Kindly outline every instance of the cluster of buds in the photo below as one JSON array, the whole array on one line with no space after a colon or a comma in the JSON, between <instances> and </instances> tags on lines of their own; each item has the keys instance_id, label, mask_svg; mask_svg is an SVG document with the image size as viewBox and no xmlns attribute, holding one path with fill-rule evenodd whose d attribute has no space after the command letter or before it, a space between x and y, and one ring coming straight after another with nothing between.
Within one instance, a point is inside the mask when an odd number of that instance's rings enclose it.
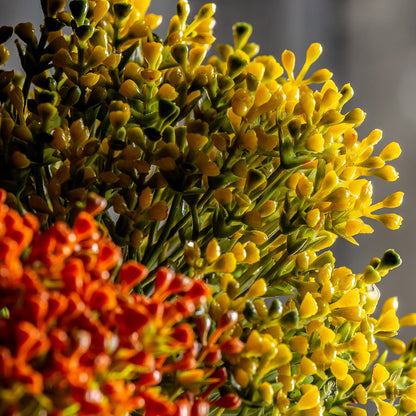
<instances>
[{"instance_id":1,"label":"cluster of buds","mask_svg":"<svg viewBox=\"0 0 416 416\"><path fill-rule=\"evenodd\" d=\"M14 34L25 77L19 77L12 71L0 70L0 166L1 205L0 214L0 288L5 293L0 304L0 413L94 414L202 416L210 414L244 414L362 416L367 399L375 402L381 416L406 415L416 410L415 340L406 345L396 337L399 327L416 324L416 314L397 318L397 298L388 299L378 317L374 316L379 297L377 283L402 261L392 249L372 260L361 275L345 267L337 267L329 248L339 236L356 245L356 235L374 232L367 219L378 221L393 230L399 228L403 219L394 212L377 213L379 209L400 207L404 193L396 192L377 203L372 202L372 176L394 182L399 175L389 163L400 155L400 146L393 141L373 155L382 133L376 129L361 141L356 130L366 117L362 109L342 110L354 92L349 84L337 88L328 69L309 70L322 53L321 44L311 44L299 73L295 73L295 54L284 50L280 63L272 56L258 56L259 46L248 41L253 28L244 22L234 25L234 45L217 44L217 53L205 60L213 41L215 4L205 4L191 20L189 0L180 0L163 39L154 32L162 17L146 13L151 0L41 0L44 20L38 37L31 23L0 27L0 66L6 62L10 54L5 44ZM388 363L385 353L380 356L376 338L400 358Z\"/></svg>"},{"instance_id":2,"label":"cluster of buds","mask_svg":"<svg viewBox=\"0 0 416 416\"><path fill-rule=\"evenodd\" d=\"M0 415L14 414L89 415L123 415L136 409L143 409L143 414L150 416L181 415L187 409L195 415L207 415L211 406L232 408L239 405L241 399L231 393L221 400L213 399L209 395L227 380L226 368L215 369L214 364L222 363L222 354L232 357L243 349L244 345L237 339L230 337L220 345L217 340L237 319L232 313L224 315L212 334L207 337L207 324L199 339L192 325L202 328L204 307L211 291L204 282L197 279L193 280L164 268L158 269L152 291L149 295L135 293L130 290L146 279L148 272L144 266L132 261L124 263L116 273L122 253L100 230L97 222L86 212L78 216L72 230L60 221L44 232L38 233L39 222L31 213L22 217L4 204L6 192L0 191L0 287L2 295L0 303Z\"/></svg>"}]
</instances>

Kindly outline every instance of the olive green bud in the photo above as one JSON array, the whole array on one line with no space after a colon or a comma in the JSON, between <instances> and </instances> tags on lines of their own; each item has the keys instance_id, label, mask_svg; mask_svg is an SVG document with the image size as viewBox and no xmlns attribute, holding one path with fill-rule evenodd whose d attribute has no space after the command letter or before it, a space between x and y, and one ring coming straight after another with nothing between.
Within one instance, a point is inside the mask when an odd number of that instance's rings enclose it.
<instances>
[{"instance_id":1,"label":"olive green bud","mask_svg":"<svg viewBox=\"0 0 416 416\"><path fill-rule=\"evenodd\" d=\"M37 42L33 24L29 22L25 23L19 23L15 28L15 32L19 38L21 38L26 44L31 46L35 46Z\"/></svg>"},{"instance_id":2,"label":"olive green bud","mask_svg":"<svg viewBox=\"0 0 416 416\"><path fill-rule=\"evenodd\" d=\"M75 33L78 38L81 42L85 42L91 38L94 33L94 27L89 25L80 25L75 29Z\"/></svg>"},{"instance_id":3,"label":"olive green bud","mask_svg":"<svg viewBox=\"0 0 416 416\"><path fill-rule=\"evenodd\" d=\"M278 299L274 299L270 305L268 315L272 318L276 317L282 314L283 310L283 306L281 301Z\"/></svg>"},{"instance_id":4,"label":"olive green bud","mask_svg":"<svg viewBox=\"0 0 416 416\"><path fill-rule=\"evenodd\" d=\"M258 318L258 314L256 309L252 301L248 300L245 305L245 307L243 311L244 316L249 322Z\"/></svg>"},{"instance_id":5,"label":"olive green bud","mask_svg":"<svg viewBox=\"0 0 416 416\"><path fill-rule=\"evenodd\" d=\"M90 39L90 43L94 46L102 46L107 49L107 33L102 28L98 27L96 27Z\"/></svg>"},{"instance_id":6,"label":"olive green bud","mask_svg":"<svg viewBox=\"0 0 416 416\"><path fill-rule=\"evenodd\" d=\"M6 63L10 56L10 53L8 49L5 45L1 44L0 45L0 65L2 65L5 63Z\"/></svg>"},{"instance_id":7,"label":"olive green bud","mask_svg":"<svg viewBox=\"0 0 416 416\"><path fill-rule=\"evenodd\" d=\"M193 266L195 266L198 260L200 259L201 255L201 251L198 245L193 241L188 241L185 243L184 250L184 258L188 265Z\"/></svg>"},{"instance_id":8,"label":"olive green bud","mask_svg":"<svg viewBox=\"0 0 416 416\"><path fill-rule=\"evenodd\" d=\"M255 169L249 169L246 179L246 189L251 192L257 188L261 185L266 181L266 176L261 172Z\"/></svg>"},{"instance_id":9,"label":"olive green bud","mask_svg":"<svg viewBox=\"0 0 416 416\"><path fill-rule=\"evenodd\" d=\"M237 51L237 49L241 49L244 47L252 33L252 26L246 23L236 23L233 27L234 42L234 46Z\"/></svg>"},{"instance_id":10,"label":"olive green bud","mask_svg":"<svg viewBox=\"0 0 416 416\"><path fill-rule=\"evenodd\" d=\"M55 16L56 14L57 13L64 9L64 8L66 4L66 0L47 0L47 15L50 16Z\"/></svg>"},{"instance_id":11,"label":"olive green bud","mask_svg":"<svg viewBox=\"0 0 416 416\"><path fill-rule=\"evenodd\" d=\"M287 328L297 328L299 324L299 313L297 309L296 309L286 312L280 319L280 321L281 325Z\"/></svg>"},{"instance_id":12,"label":"olive green bud","mask_svg":"<svg viewBox=\"0 0 416 416\"><path fill-rule=\"evenodd\" d=\"M182 44L176 44L172 46L171 51L173 58L177 61L179 65L185 69L187 68L188 56L188 50L186 46L186 45Z\"/></svg>"},{"instance_id":13,"label":"olive green bud","mask_svg":"<svg viewBox=\"0 0 416 416\"><path fill-rule=\"evenodd\" d=\"M224 91L227 91L233 88L235 84L233 80L230 76L226 75L224 76L220 74L219 74L217 78L219 88Z\"/></svg>"},{"instance_id":14,"label":"olive green bud","mask_svg":"<svg viewBox=\"0 0 416 416\"><path fill-rule=\"evenodd\" d=\"M354 92L350 84L345 84L347 85L344 85L340 92L342 96L340 100L339 101L340 106L342 107L345 103L351 99L354 94Z\"/></svg>"},{"instance_id":15,"label":"olive green bud","mask_svg":"<svg viewBox=\"0 0 416 416\"><path fill-rule=\"evenodd\" d=\"M88 0L73 0L69 3L69 7L73 17L77 24L78 25L83 25L88 11L89 3L88 5Z\"/></svg>"},{"instance_id":16,"label":"olive green bud","mask_svg":"<svg viewBox=\"0 0 416 416\"><path fill-rule=\"evenodd\" d=\"M183 24L185 23L187 18L189 15L190 11L190 7L188 1L180 0L177 4L176 8L177 12L177 16L179 17L179 21Z\"/></svg>"},{"instance_id":17,"label":"olive green bud","mask_svg":"<svg viewBox=\"0 0 416 416\"><path fill-rule=\"evenodd\" d=\"M243 72L247 65L247 61L240 57L240 56L233 54L232 54L228 57L227 62L227 73L230 77L234 79Z\"/></svg>"},{"instance_id":18,"label":"olive green bud","mask_svg":"<svg viewBox=\"0 0 416 416\"><path fill-rule=\"evenodd\" d=\"M114 13L117 19L122 20L126 19L129 16L133 9L133 5L126 3L118 2L113 4Z\"/></svg>"},{"instance_id":19,"label":"olive green bud","mask_svg":"<svg viewBox=\"0 0 416 416\"><path fill-rule=\"evenodd\" d=\"M81 96L81 91L79 87L77 86L72 86L68 91L66 95L63 100L64 105L70 107L76 104L79 100Z\"/></svg>"},{"instance_id":20,"label":"olive green bud","mask_svg":"<svg viewBox=\"0 0 416 416\"><path fill-rule=\"evenodd\" d=\"M209 18L214 14L216 9L216 5L213 3L208 3L203 6L200 9L196 18L197 21L201 20L205 20Z\"/></svg>"},{"instance_id":21,"label":"olive green bud","mask_svg":"<svg viewBox=\"0 0 416 416\"><path fill-rule=\"evenodd\" d=\"M9 40L10 38L13 34L13 27L11 26L1 26L0 29L0 44L2 44Z\"/></svg>"},{"instance_id":22,"label":"olive green bud","mask_svg":"<svg viewBox=\"0 0 416 416\"><path fill-rule=\"evenodd\" d=\"M402 261L400 257L393 249L388 249L383 255L380 262L376 268L379 273L383 276L390 270L397 267L401 265Z\"/></svg>"},{"instance_id":23,"label":"olive green bud","mask_svg":"<svg viewBox=\"0 0 416 416\"><path fill-rule=\"evenodd\" d=\"M364 271L363 276L363 280L368 284L373 284L379 282L381 279L381 277L377 270L375 270L373 266L369 265L368 265Z\"/></svg>"}]
</instances>

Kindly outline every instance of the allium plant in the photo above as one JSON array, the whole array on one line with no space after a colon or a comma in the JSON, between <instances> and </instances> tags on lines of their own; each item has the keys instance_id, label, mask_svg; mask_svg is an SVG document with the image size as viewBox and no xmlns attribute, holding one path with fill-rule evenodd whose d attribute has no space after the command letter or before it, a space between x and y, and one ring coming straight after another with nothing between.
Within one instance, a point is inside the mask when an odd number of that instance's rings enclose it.
<instances>
[{"instance_id":1,"label":"allium plant","mask_svg":"<svg viewBox=\"0 0 416 416\"><path fill-rule=\"evenodd\" d=\"M316 42L308 48L304 64L295 72L295 54L284 50L280 63L273 57L258 55L258 45L249 42L251 26L242 22L234 25L234 45L218 44L210 59L206 57L213 41L215 4L205 4L191 20L189 3L180 0L164 39L154 32L162 18L146 13L150 0L40 0L45 17L38 37L31 22L0 28L0 64L6 63L10 53L5 43L14 35L24 72L23 76L6 69L0 72L0 217L0 415L93 415L200 416L213 415L364 416L367 401L374 401L381 416L406 415L416 411L416 339L406 344L396 336L400 326L416 325L416 313L397 318L398 299L390 298L376 314L379 293L376 284L402 262L393 249L372 260L361 274L344 267L335 267L335 256L327 250L339 236L357 245L355 235L372 232L367 217L396 230L403 220L397 214L378 210L400 206L404 194L397 192L373 204L371 176L394 182L399 175L389 163L400 155L400 145L390 142L373 155L382 133L376 129L360 141L356 129L366 117L362 109L342 110L354 93L350 85L337 88L328 69L309 70L323 50ZM381 344L398 356L392 361L379 348Z\"/></svg>"}]
</instances>

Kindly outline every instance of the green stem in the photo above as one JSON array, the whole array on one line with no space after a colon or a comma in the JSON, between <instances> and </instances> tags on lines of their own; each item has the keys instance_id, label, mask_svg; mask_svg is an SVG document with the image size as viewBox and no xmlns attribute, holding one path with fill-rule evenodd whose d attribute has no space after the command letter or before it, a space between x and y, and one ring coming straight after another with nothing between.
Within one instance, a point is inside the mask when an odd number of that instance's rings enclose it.
<instances>
[{"instance_id":1,"label":"green stem","mask_svg":"<svg viewBox=\"0 0 416 416\"><path fill-rule=\"evenodd\" d=\"M177 212L182 199L182 195L176 192L172 202L170 211L167 219L163 227L161 234L158 239L157 243L153 246L151 251L149 250L146 257L143 258L143 263L149 267L149 269L152 269L154 265L153 264L157 259L164 245L168 238L170 232Z\"/></svg>"}]
</instances>

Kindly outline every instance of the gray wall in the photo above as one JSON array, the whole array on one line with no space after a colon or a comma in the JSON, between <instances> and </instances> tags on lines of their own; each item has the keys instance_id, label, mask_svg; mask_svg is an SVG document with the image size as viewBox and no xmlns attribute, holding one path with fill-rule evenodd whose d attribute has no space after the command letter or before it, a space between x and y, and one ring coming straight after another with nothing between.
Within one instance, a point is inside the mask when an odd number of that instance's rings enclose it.
<instances>
[{"instance_id":1,"label":"gray wall","mask_svg":"<svg viewBox=\"0 0 416 416\"><path fill-rule=\"evenodd\" d=\"M252 40L260 44L262 54L272 54L278 57L284 49L292 49L301 63L307 47L311 42L321 42L325 49L319 63L334 72L334 79L338 86L350 82L355 90L355 97L349 106L362 108L367 114L367 119L358 131L361 139L375 127L384 130L385 145L390 140L399 140L403 150L401 158L393 163L402 176L393 184L375 180L375 193L374 200L378 201L394 191L403 190L406 194L404 205L397 211L406 218L400 231L388 231L379 223L372 224L376 233L359 237L360 246L356 247L339 240L335 248L338 266L344 265L360 273L372 257L381 255L387 248L394 248L401 254L404 264L397 270L389 274L379 286L383 298L398 295L400 302L399 315L416 311L416 279L414 271L416 267L415 239L416 233L416 218L412 214L416 205L416 194L414 190L416 175L416 142L415 138L416 122L416 26L413 21L416 14L416 1L409 0L217 0L217 24L215 34L219 43L232 42L231 25L241 20L251 23L254 28ZM40 7L37 0L0 0L0 25L30 20L40 22ZM169 20L175 9L176 0L154 0L149 11L166 16L160 33L164 35ZM191 0L192 15L196 13L204 1ZM416 335L416 330L412 328L405 332L406 339Z\"/></svg>"}]
</instances>

